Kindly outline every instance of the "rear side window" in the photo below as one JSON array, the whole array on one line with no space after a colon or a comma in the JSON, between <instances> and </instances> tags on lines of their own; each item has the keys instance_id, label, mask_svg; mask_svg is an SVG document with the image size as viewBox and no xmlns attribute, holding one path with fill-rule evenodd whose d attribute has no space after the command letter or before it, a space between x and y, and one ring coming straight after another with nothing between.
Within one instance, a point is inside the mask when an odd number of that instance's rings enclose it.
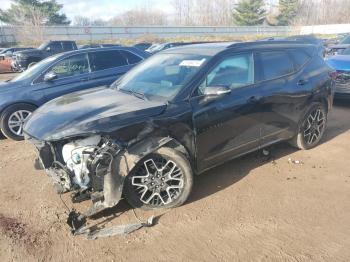
<instances>
[{"instance_id":1,"label":"rear side window","mask_svg":"<svg viewBox=\"0 0 350 262\"><path fill-rule=\"evenodd\" d=\"M63 49L67 51L68 50L73 50L74 48L72 43L70 42L64 42L62 43L63 45Z\"/></svg>"},{"instance_id":2,"label":"rear side window","mask_svg":"<svg viewBox=\"0 0 350 262\"><path fill-rule=\"evenodd\" d=\"M310 59L310 56L305 52L301 50L290 50L289 53L290 53L294 63L296 71L302 68Z\"/></svg>"},{"instance_id":3,"label":"rear side window","mask_svg":"<svg viewBox=\"0 0 350 262\"><path fill-rule=\"evenodd\" d=\"M62 47L61 43L57 42L54 42L50 44L50 47L52 51L57 52L58 52L62 51Z\"/></svg>"},{"instance_id":4,"label":"rear side window","mask_svg":"<svg viewBox=\"0 0 350 262\"><path fill-rule=\"evenodd\" d=\"M117 50L113 50L111 51L107 51L93 52L89 53L90 64L92 72L93 71L98 71L127 65L128 64L126 58Z\"/></svg>"},{"instance_id":5,"label":"rear side window","mask_svg":"<svg viewBox=\"0 0 350 262\"><path fill-rule=\"evenodd\" d=\"M129 64L135 64L141 61L142 59L138 56L128 51L120 50L120 51L126 58Z\"/></svg>"},{"instance_id":6,"label":"rear side window","mask_svg":"<svg viewBox=\"0 0 350 262\"><path fill-rule=\"evenodd\" d=\"M286 52L278 51L273 51L269 52L264 52L258 53L258 57L260 64L262 72L261 73L260 80L269 80L273 79L292 73L294 70L293 64L289 56Z\"/></svg>"}]
</instances>

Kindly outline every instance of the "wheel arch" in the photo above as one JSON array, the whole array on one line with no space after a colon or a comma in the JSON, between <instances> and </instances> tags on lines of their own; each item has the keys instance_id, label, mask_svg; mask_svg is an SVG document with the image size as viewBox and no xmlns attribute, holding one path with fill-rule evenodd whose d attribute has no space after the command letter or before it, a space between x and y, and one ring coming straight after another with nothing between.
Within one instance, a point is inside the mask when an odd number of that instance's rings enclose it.
<instances>
[{"instance_id":1,"label":"wheel arch","mask_svg":"<svg viewBox=\"0 0 350 262\"><path fill-rule=\"evenodd\" d=\"M152 153L156 151L160 148L167 146L186 154L188 156L186 148L182 145L175 139L170 137L151 136L144 138L140 141L125 148L121 150L119 154L113 159L111 172L105 177L104 184L104 207L111 207L115 205L119 202L123 190L123 186L125 178L129 175L134 168L143 158Z\"/></svg>"},{"instance_id":2,"label":"wheel arch","mask_svg":"<svg viewBox=\"0 0 350 262\"><path fill-rule=\"evenodd\" d=\"M9 108L16 105L29 105L37 108L40 107L36 104L31 102L25 101L17 101L19 102L12 103L7 105L3 108L2 109L0 112L0 120L1 118L3 113Z\"/></svg>"}]
</instances>

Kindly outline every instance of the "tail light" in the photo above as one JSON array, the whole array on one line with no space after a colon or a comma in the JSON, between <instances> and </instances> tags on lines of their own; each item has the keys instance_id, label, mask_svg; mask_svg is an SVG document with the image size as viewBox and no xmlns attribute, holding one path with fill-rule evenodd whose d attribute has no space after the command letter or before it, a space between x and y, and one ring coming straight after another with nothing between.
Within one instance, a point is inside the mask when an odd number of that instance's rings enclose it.
<instances>
[{"instance_id":1,"label":"tail light","mask_svg":"<svg viewBox=\"0 0 350 262\"><path fill-rule=\"evenodd\" d=\"M329 75L333 80L337 80L336 79L338 75L337 71L333 71L329 73Z\"/></svg>"}]
</instances>

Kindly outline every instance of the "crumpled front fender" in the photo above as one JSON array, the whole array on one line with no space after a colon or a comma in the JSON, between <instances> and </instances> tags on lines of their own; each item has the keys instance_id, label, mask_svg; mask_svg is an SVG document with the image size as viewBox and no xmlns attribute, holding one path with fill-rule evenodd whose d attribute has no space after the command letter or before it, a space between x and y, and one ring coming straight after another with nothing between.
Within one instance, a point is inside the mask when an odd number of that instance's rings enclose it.
<instances>
[{"instance_id":1,"label":"crumpled front fender","mask_svg":"<svg viewBox=\"0 0 350 262\"><path fill-rule=\"evenodd\" d=\"M110 168L104 178L104 186L103 193L104 199L100 201L94 203L92 207L88 211L85 215L88 217L92 216L105 209L113 207L118 204L122 196L123 190L123 186L125 178L140 160L147 155L155 151L175 139L168 137L154 137L152 138L146 139L139 142L120 152L114 159Z\"/></svg>"}]
</instances>

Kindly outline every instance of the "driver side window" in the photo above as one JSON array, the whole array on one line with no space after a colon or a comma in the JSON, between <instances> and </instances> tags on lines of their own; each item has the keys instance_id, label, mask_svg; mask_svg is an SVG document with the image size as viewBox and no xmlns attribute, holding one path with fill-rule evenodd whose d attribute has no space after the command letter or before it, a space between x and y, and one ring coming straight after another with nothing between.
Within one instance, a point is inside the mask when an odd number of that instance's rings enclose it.
<instances>
[{"instance_id":1,"label":"driver side window","mask_svg":"<svg viewBox=\"0 0 350 262\"><path fill-rule=\"evenodd\" d=\"M255 83L254 82L254 61L252 53L246 53L244 54L239 54L228 57L221 61L207 76L204 81L199 88L199 94L204 94L205 87L212 86L224 86L228 87L232 90L241 87Z\"/></svg>"},{"instance_id":2,"label":"driver side window","mask_svg":"<svg viewBox=\"0 0 350 262\"><path fill-rule=\"evenodd\" d=\"M80 54L78 55L72 56L64 59L53 66L50 71L55 73L56 74L58 79L86 73L90 72L89 71L89 65L88 61L87 56L86 54Z\"/></svg>"}]
</instances>

